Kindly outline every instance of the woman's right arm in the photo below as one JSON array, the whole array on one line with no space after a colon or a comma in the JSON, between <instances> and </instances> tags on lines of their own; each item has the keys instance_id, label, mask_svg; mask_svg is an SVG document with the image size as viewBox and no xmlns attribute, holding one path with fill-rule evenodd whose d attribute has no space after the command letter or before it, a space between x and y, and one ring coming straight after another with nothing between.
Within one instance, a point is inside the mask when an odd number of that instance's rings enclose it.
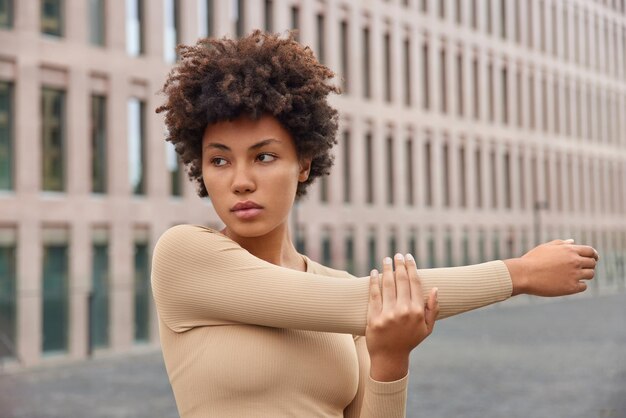
<instances>
[{"instance_id":1,"label":"woman's right arm","mask_svg":"<svg viewBox=\"0 0 626 418\"><path fill-rule=\"evenodd\" d=\"M179 332L198 326L234 323L243 323L286 328L365 335L369 287L369 278L341 279L296 271L271 264L252 255L227 237L200 227L189 225L178 225L165 232L154 249L152 269L152 284L154 297L160 317L172 330ZM473 266L417 270L426 296L434 286L439 289L440 318L491 304L509 297L515 289L505 262L496 261ZM524 292L536 292L547 287L545 283L529 280L529 275L545 278L553 293L572 294L573 282L578 283L580 270L575 260L576 247L590 247L555 244L545 244L547 248L539 248L538 253L511 266L517 269L523 285L517 289Z\"/></svg>"}]
</instances>

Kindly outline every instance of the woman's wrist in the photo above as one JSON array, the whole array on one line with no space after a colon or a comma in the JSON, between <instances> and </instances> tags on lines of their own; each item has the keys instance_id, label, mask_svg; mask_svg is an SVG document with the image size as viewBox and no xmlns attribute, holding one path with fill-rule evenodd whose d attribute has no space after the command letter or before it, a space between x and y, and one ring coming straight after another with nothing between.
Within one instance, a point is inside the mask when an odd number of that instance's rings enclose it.
<instances>
[{"instance_id":1,"label":"woman's wrist","mask_svg":"<svg viewBox=\"0 0 626 418\"><path fill-rule=\"evenodd\" d=\"M409 368L409 353L405 355L377 355L370 357L370 378L379 382L389 382L399 380L407 375Z\"/></svg>"},{"instance_id":2,"label":"woman's wrist","mask_svg":"<svg viewBox=\"0 0 626 418\"><path fill-rule=\"evenodd\" d=\"M510 275L512 284L512 292L511 297L519 294L524 294L528 292L528 267L526 262L521 258L513 258L511 259L504 260L505 265L506 265Z\"/></svg>"}]
</instances>

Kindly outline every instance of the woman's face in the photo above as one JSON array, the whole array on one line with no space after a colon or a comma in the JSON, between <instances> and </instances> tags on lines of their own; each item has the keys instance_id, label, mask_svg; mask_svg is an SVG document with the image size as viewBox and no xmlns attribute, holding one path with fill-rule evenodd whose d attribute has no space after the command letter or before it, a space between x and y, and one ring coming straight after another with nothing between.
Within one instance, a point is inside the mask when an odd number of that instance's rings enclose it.
<instances>
[{"instance_id":1,"label":"woman's face","mask_svg":"<svg viewBox=\"0 0 626 418\"><path fill-rule=\"evenodd\" d=\"M232 121L223 121L208 125L204 133L202 147L202 169L203 181L217 214L226 225L226 233L248 238L263 236L286 224L287 218L294 201L298 183L307 180L311 161L299 161L293 139L274 116L264 116L256 120L244 116Z\"/></svg>"}]
</instances>

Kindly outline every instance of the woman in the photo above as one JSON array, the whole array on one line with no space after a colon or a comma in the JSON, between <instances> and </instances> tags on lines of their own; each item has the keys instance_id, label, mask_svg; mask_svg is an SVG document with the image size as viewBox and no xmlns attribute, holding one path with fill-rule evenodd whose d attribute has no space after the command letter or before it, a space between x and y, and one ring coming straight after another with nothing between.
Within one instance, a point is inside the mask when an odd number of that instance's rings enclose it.
<instances>
[{"instance_id":1,"label":"woman","mask_svg":"<svg viewBox=\"0 0 626 418\"><path fill-rule=\"evenodd\" d=\"M458 268L417 270L412 256L384 258L382 278L375 269L368 278L359 278L323 266L298 253L289 238L287 217L295 199L301 197L315 178L328 173L332 162L330 155L337 128L337 112L327 104L327 95L338 90L328 83L334 73L316 61L311 51L292 40L257 32L239 40L200 40L197 45L179 47L181 59L163 86L167 102L156 111L165 112L169 134L201 196L209 196L225 228L220 232L197 226L184 225L171 228L159 239L153 255L152 286L158 313L164 359L181 417L230 416L311 416L386 417L404 416L409 352L432 331L434 320L500 301L519 293L552 296L578 293L587 287L581 280L592 279L598 255L593 248L558 240L535 248L521 258Z\"/></svg>"}]
</instances>

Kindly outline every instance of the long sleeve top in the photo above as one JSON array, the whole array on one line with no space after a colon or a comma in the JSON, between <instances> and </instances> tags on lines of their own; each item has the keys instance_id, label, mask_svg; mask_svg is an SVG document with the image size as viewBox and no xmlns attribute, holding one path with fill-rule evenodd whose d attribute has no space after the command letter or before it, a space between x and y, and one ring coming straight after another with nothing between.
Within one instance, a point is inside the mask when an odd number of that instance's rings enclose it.
<instances>
[{"instance_id":1,"label":"long sleeve top","mask_svg":"<svg viewBox=\"0 0 626 418\"><path fill-rule=\"evenodd\" d=\"M362 417L397 417L405 415L407 377L394 382L376 382L369 377L369 358L364 339L369 295L369 277L357 278L345 272L323 266L305 257L308 271L302 272L281 267L255 257L234 241L214 230L202 226L180 225L166 231L157 242L153 255L152 270L152 288L159 319L160 338L167 372L181 417ZM465 267L418 270L426 296L432 287L439 287L440 319L510 298L512 286L508 270L502 260Z\"/></svg>"}]
</instances>

